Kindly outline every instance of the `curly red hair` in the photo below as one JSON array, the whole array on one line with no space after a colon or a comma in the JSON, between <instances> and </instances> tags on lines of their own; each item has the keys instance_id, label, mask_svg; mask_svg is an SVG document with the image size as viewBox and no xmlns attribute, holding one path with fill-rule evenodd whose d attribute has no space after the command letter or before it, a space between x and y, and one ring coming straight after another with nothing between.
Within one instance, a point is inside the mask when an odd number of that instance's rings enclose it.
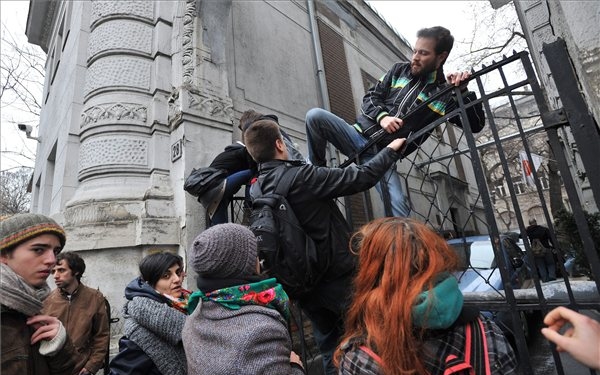
<instances>
[{"instance_id":1,"label":"curly red hair","mask_svg":"<svg viewBox=\"0 0 600 375\"><path fill-rule=\"evenodd\" d=\"M433 288L436 278L440 273L455 270L458 264L458 258L442 237L425 225L410 219L395 217L388 217L375 220L365 225L352 237L351 246L358 254L358 271L354 281L355 291L346 319L346 329L342 342L357 338L369 347L375 349L382 360L384 375L420 374L427 373L420 358L420 351L423 333L416 330L412 323L412 309L415 300L420 293ZM338 346L334 356L335 362L339 364L343 353Z\"/></svg>"}]
</instances>

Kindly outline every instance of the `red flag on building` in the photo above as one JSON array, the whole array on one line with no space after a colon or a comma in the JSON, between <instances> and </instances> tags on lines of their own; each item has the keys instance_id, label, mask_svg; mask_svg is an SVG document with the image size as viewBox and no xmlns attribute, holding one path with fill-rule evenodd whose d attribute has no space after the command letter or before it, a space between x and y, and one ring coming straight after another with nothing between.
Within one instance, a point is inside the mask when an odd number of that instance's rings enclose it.
<instances>
[{"instance_id":1,"label":"red flag on building","mask_svg":"<svg viewBox=\"0 0 600 375\"><path fill-rule=\"evenodd\" d=\"M540 166L542 161L542 157L536 154L531 153L531 158L533 162L533 166L532 167L525 151L520 151L519 153L521 166L522 166L523 181L530 186L535 187L535 182L533 176L533 171L537 171Z\"/></svg>"}]
</instances>

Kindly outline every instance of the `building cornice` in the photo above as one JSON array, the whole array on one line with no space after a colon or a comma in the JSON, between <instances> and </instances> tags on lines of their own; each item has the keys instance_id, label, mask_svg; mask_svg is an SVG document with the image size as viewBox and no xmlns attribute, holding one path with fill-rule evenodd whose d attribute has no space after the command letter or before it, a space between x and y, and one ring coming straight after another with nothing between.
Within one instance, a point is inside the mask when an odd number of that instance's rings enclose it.
<instances>
[{"instance_id":1,"label":"building cornice","mask_svg":"<svg viewBox=\"0 0 600 375\"><path fill-rule=\"evenodd\" d=\"M30 0L29 5L29 10L25 34L27 35L29 43L30 43L40 46L44 52L48 53L48 42L49 42L52 30L53 21L59 1L55 0Z\"/></svg>"}]
</instances>

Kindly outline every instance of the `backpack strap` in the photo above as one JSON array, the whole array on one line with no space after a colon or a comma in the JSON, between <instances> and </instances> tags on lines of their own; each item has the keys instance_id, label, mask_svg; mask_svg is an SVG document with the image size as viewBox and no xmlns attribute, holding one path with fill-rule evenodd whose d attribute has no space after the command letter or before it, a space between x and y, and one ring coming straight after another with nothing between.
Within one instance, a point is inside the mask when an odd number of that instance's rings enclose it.
<instances>
[{"instance_id":1,"label":"backpack strap","mask_svg":"<svg viewBox=\"0 0 600 375\"><path fill-rule=\"evenodd\" d=\"M364 345L362 345L358 348L367 354L370 357L381 367L383 367L383 362L380 356L378 355L368 347Z\"/></svg>"},{"instance_id":2,"label":"backpack strap","mask_svg":"<svg viewBox=\"0 0 600 375\"><path fill-rule=\"evenodd\" d=\"M474 361L478 361L477 365L478 373L481 374L490 375L491 371L487 341L485 336L485 332L482 320L479 316L475 321L471 323L473 337L472 342L472 351L473 359L471 363L474 363Z\"/></svg>"},{"instance_id":3,"label":"backpack strap","mask_svg":"<svg viewBox=\"0 0 600 375\"><path fill-rule=\"evenodd\" d=\"M487 343L483 323L479 316L477 319L469 323L465 327L465 354L464 363L470 364L472 369L470 374L479 375L490 375L491 373ZM451 359L447 358L447 362Z\"/></svg>"},{"instance_id":4,"label":"backpack strap","mask_svg":"<svg viewBox=\"0 0 600 375\"><path fill-rule=\"evenodd\" d=\"M286 197L293 182L296 176L299 171L299 167L295 166L286 168L281 177L281 178L275 187L274 192L276 194Z\"/></svg>"},{"instance_id":5,"label":"backpack strap","mask_svg":"<svg viewBox=\"0 0 600 375\"><path fill-rule=\"evenodd\" d=\"M466 324L464 334L465 338L464 353L464 358L460 358L455 355L448 355L445 360L445 368L444 375L458 374L481 375L491 375L491 370L489 360L489 353L483 323L479 316L477 319Z\"/></svg>"},{"instance_id":6,"label":"backpack strap","mask_svg":"<svg viewBox=\"0 0 600 375\"><path fill-rule=\"evenodd\" d=\"M446 368L443 375L460 374L468 373L470 375L491 375L491 370L489 360L489 353L483 323L480 317L465 326L464 360L454 355L448 355L445 360ZM375 361L378 365L382 366L382 359L367 346L362 345L358 348L365 353Z\"/></svg>"}]
</instances>

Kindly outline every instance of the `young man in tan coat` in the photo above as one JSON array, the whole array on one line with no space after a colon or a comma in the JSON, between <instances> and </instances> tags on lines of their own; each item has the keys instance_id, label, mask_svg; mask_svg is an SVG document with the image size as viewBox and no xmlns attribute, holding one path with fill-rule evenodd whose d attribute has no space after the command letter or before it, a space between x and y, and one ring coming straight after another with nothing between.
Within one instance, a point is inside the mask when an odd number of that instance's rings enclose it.
<instances>
[{"instance_id":1,"label":"young man in tan coat","mask_svg":"<svg viewBox=\"0 0 600 375\"><path fill-rule=\"evenodd\" d=\"M85 270L86 266L83 260L78 254L71 252L64 252L57 255L57 262L52 271L57 287L44 302L44 313L58 318L66 328L68 334L71 339L76 350L75 360L76 364L74 374L79 375L95 374L103 365L108 349L110 334L108 316L103 294L99 291L86 286L81 283L81 278Z\"/></svg>"}]
</instances>

